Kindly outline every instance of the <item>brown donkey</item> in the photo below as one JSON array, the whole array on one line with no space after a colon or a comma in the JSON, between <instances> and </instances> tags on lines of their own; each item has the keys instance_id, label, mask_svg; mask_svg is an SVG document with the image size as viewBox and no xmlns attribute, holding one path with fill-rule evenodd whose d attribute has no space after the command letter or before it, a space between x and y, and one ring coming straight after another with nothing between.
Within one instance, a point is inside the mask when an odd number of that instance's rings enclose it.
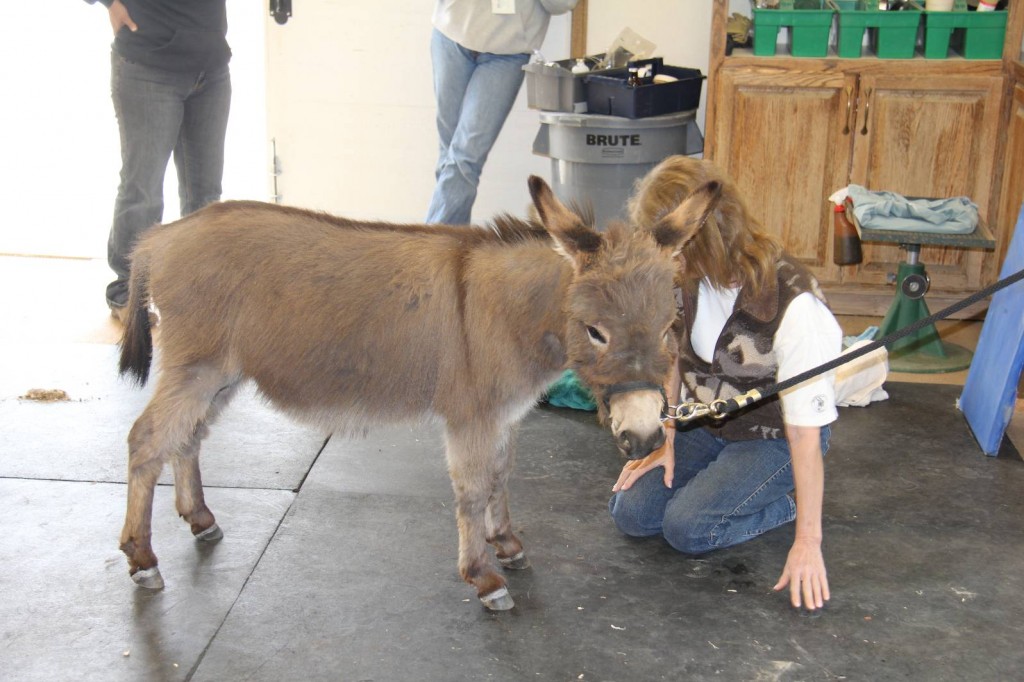
<instances>
[{"instance_id":1,"label":"brown donkey","mask_svg":"<svg viewBox=\"0 0 1024 682\"><path fill-rule=\"evenodd\" d=\"M375 425L434 418L446 426L446 456L456 499L460 573L490 610L513 607L504 579L487 554L487 543L495 546L498 562L507 569L528 566L521 542L511 530L506 485L511 469L510 432L564 368L573 367L594 392L623 454L640 458L662 443L660 384L673 354L673 257L706 216L717 197L718 186L703 187L649 232L618 226L599 234L559 203L543 180L532 176L529 186L542 226L502 217L489 229L356 222L308 211L253 202L217 203L170 225L153 228L135 250L127 324L121 343L120 371L146 382L153 348L147 308L151 299L161 315L162 370L153 397L130 431L127 515L120 540L136 584L157 590L164 585L150 541L153 489L166 459L173 464L177 510L199 540L214 541L223 536L204 500L198 459L200 442L213 419L245 379L254 380L262 394L283 411L334 432L363 432Z\"/></svg>"}]
</instances>

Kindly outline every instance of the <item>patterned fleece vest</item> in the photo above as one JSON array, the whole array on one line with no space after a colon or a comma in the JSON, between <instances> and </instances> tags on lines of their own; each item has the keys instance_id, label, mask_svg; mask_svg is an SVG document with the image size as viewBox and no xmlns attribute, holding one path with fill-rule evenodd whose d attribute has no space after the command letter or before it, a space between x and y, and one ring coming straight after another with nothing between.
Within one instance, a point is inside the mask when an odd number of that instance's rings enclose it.
<instances>
[{"instance_id":1,"label":"patterned fleece vest","mask_svg":"<svg viewBox=\"0 0 1024 682\"><path fill-rule=\"evenodd\" d=\"M707 363L695 353L690 343L690 336L697 305L698 282L693 281L676 290L678 314L674 329L678 339L681 377L686 399L706 403L719 398L727 399L756 388L762 390L776 383L778 364L773 348L774 338L789 303L800 294L809 291L824 302L825 298L816 280L805 267L784 255L777 264L777 281L756 299L747 298L745 289L740 291L732 314L727 321L717 342L711 364ZM756 403L721 420L703 419L696 422L720 437L733 440L771 439L784 437L783 414L777 395Z\"/></svg>"}]
</instances>

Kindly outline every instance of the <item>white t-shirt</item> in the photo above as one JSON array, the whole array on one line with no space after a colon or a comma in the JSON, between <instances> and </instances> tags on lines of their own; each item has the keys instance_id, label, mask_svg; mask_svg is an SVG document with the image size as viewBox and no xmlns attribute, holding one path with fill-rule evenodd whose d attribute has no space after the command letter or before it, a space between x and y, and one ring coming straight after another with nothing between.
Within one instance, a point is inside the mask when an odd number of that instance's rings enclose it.
<instances>
[{"instance_id":1,"label":"white t-shirt","mask_svg":"<svg viewBox=\"0 0 1024 682\"><path fill-rule=\"evenodd\" d=\"M774 347L778 368L776 381L781 382L833 359L840 354L842 343L842 331L834 317L825 304L808 291L794 298L787 307L774 338ZM823 426L835 421L838 415L835 405L834 371L810 379L780 393L780 397L785 423L796 426ZM712 361L715 347L727 321L732 314L740 288L715 289L705 278L699 283L697 307L690 342L696 354L708 363Z\"/></svg>"}]
</instances>

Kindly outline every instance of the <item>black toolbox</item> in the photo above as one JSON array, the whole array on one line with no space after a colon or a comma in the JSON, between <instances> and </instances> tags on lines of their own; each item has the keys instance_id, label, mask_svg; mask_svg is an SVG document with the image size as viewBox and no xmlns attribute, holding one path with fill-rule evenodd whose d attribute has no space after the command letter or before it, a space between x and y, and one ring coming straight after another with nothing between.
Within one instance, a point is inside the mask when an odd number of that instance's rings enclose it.
<instances>
[{"instance_id":1,"label":"black toolbox","mask_svg":"<svg viewBox=\"0 0 1024 682\"><path fill-rule=\"evenodd\" d=\"M704 75L697 69L664 65L661 57L631 63L650 74L637 85L629 85L630 68L596 71L586 76L588 113L618 116L635 119L698 109ZM659 75L676 79L668 82L655 82Z\"/></svg>"}]
</instances>

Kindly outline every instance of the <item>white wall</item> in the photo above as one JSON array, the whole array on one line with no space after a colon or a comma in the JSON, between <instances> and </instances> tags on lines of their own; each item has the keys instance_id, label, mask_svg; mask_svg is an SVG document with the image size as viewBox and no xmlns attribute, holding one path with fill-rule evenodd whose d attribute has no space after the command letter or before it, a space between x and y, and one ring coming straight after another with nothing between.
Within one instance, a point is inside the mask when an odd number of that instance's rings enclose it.
<instances>
[{"instance_id":1,"label":"white wall","mask_svg":"<svg viewBox=\"0 0 1024 682\"><path fill-rule=\"evenodd\" d=\"M0 51L5 99L0 111L0 127L4 132L3 188L6 196L5 217L0 223L0 253L104 258L120 167L118 132L110 96L110 47L112 35L106 9L100 4L91 5L81 0L37 1L9 3L7 20L0 23ZM226 145L225 198L265 198L267 170L263 26L264 0L228 0L229 37L234 53L232 64L233 100ZM165 220L179 215L174 167L167 173Z\"/></svg>"},{"instance_id":2,"label":"white wall","mask_svg":"<svg viewBox=\"0 0 1024 682\"><path fill-rule=\"evenodd\" d=\"M284 203L331 211L349 217L420 223L425 216L433 186L438 147L430 56L431 16L434 4L431 0L379 0L369 3L352 0L294 3L294 16L283 26L267 22L269 135L274 141L282 170L276 187ZM530 153L538 125L537 113L527 109L523 89L485 168L474 215L482 219L501 211L518 211L527 204L526 178L530 173L547 173L549 162ZM569 15L554 17L542 50L550 58L569 54Z\"/></svg>"},{"instance_id":3,"label":"white wall","mask_svg":"<svg viewBox=\"0 0 1024 682\"><path fill-rule=\"evenodd\" d=\"M266 18L266 0L228 0L234 94L228 132L224 198L270 198L269 138L282 137L283 186L294 177L304 203L352 216L399 221L421 221L432 191L436 146L429 52L431 0L295 0L295 18L282 28ZM4 170L5 218L0 224L0 253L104 257L120 163L118 136L109 93L109 46L112 38L104 7L77 0L11 3L8 21L0 23L0 46L5 90L11 96L0 109L0 124L6 133ZM590 0L588 52L601 52L625 25L655 42L668 64L707 69L711 3L706 0ZM500 211L519 212L528 203L525 179L531 172L548 176L551 162L530 152L538 127L537 112L527 109L524 88L485 169L475 217L483 220ZM289 90L271 77L271 123L268 129L264 82L266 40L271 72L281 55L271 54L285 35L317 16L324 18L311 32L318 39L287 45L288 59L299 65ZM569 56L569 14L554 19L542 52L551 60ZM306 163L288 152L287 137L300 132L313 141L315 154ZM168 221L178 215L173 169L165 189ZM48 36L46 49L39 47L40 30ZM703 130L703 102L697 120Z\"/></svg>"},{"instance_id":4,"label":"white wall","mask_svg":"<svg viewBox=\"0 0 1024 682\"><path fill-rule=\"evenodd\" d=\"M5 218L0 223L0 253L35 253L81 255L104 254L117 180L118 140L110 99L109 76L109 48L111 33L105 9L80 1L72 3L17 2L7 8L14 15L0 24L0 44L5 104L0 109L0 127L4 132L4 168ZM44 35L57 38L44 40L48 47L40 43ZM96 199L103 194L103 209Z\"/></svg>"},{"instance_id":5,"label":"white wall","mask_svg":"<svg viewBox=\"0 0 1024 682\"><path fill-rule=\"evenodd\" d=\"M326 210L352 217L406 222L423 220L432 190L437 146L429 51L431 0L378 0L370 4L353 0L308 0L294 3L294 16L284 27L268 23L269 136L275 138L282 171L278 184L284 202ZM658 45L657 53L669 64L707 69L711 3L706 0L589 0L588 53L602 52L626 25ZM480 221L504 211L521 212L529 202L525 179L530 173L550 176L550 159L532 155L532 145L539 126L538 113L527 108L524 87L484 170L473 219ZM542 53L550 60L569 56L570 15L554 17ZM703 131L703 97L697 120Z\"/></svg>"}]
</instances>

